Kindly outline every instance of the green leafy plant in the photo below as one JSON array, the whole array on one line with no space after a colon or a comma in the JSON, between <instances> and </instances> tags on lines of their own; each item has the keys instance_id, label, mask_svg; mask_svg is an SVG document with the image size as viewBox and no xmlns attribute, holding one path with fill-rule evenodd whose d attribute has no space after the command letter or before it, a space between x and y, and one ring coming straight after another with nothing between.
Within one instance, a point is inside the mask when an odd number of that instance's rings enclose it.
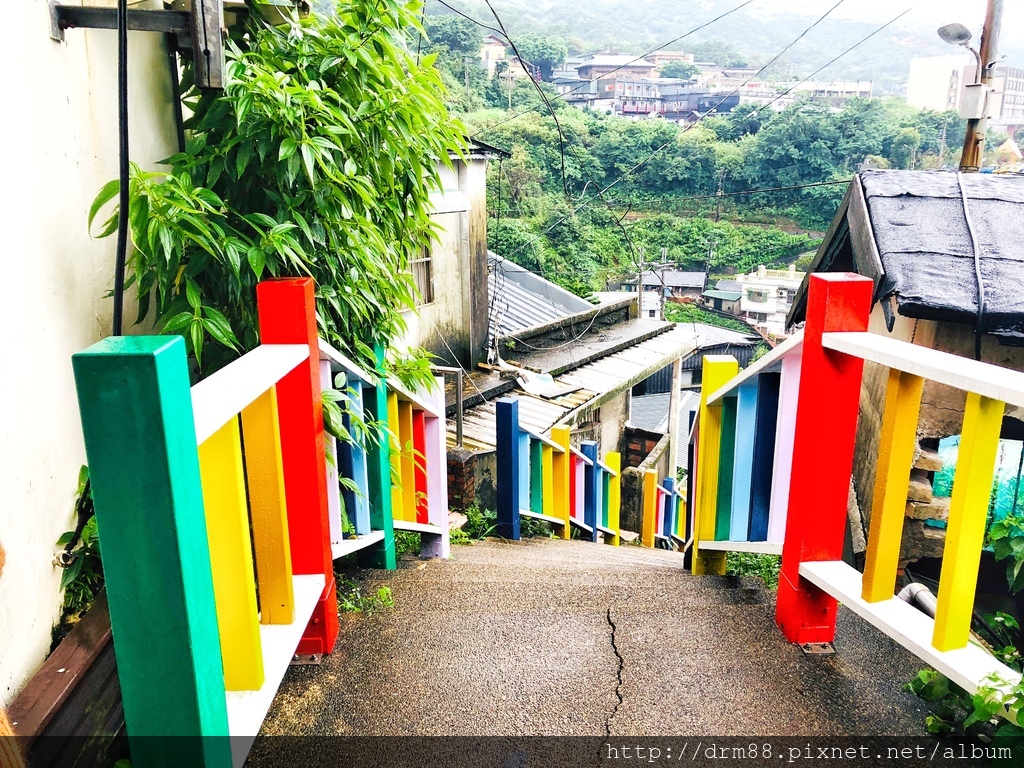
<instances>
[{"instance_id":1,"label":"green leafy plant","mask_svg":"<svg viewBox=\"0 0 1024 768\"><path fill-rule=\"evenodd\" d=\"M1014 595L1024 589L1024 516L1009 516L1003 519L993 522L989 530L988 537L995 559L999 562L1006 561L1007 580Z\"/></svg>"},{"instance_id":2,"label":"green leafy plant","mask_svg":"<svg viewBox=\"0 0 1024 768\"><path fill-rule=\"evenodd\" d=\"M185 151L168 158L166 171L152 172L133 167L129 184L132 250L127 282L138 287L140 321L154 311L157 331L182 334L202 373L214 370L257 343L255 284L265 277L312 275L316 280L320 333L369 369L376 369L375 345L387 346L403 329L402 310L413 307L416 291L408 266L410 255L420 253L433 236L428 195L439 186L438 168L463 149L462 127L449 116L442 101L443 87L430 55L419 60L404 48L405 32L418 29L419 2L399 0L342 0L331 18L316 16L273 28L255 19L228 43L224 91L201 91L192 87L190 71L184 76L189 137ZM90 227L119 188L115 180L101 189L89 212ZM116 231L116 209L97 234L102 237Z\"/></svg>"},{"instance_id":3,"label":"green leafy plant","mask_svg":"<svg viewBox=\"0 0 1024 768\"><path fill-rule=\"evenodd\" d=\"M370 613L382 610L392 609L394 605L394 599L390 588L386 586L379 587L376 591L367 594L363 594L363 586L354 581L347 579L339 579L337 586L338 603L339 611L349 613Z\"/></svg>"}]
</instances>

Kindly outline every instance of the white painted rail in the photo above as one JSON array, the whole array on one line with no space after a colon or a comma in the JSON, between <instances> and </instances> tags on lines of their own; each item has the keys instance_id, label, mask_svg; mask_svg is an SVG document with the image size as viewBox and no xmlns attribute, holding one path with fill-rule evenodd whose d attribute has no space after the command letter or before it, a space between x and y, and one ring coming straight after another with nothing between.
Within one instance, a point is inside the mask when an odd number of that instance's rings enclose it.
<instances>
[{"instance_id":1,"label":"white painted rail","mask_svg":"<svg viewBox=\"0 0 1024 768\"><path fill-rule=\"evenodd\" d=\"M934 620L907 603L895 597L876 603L867 603L862 598L862 574L842 561L802 562L799 571L800 575L843 604L951 680L972 694L994 674L1013 685L1021 679L1021 675L1000 662L981 647L971 644L964 648L943 652L932 647Z\"/></svg>"},{"instance_id":2,"label":"white painted rail","mask_svg":"<svg viewBox=\"0 0 1024 768\"><path fill-rule=\"evenodd\" d=\"M201 444L265 392L309 357L309 348L304 345L268 345L259 346L219 371L191 387L192 402L197 444Z\"/></svg>"},{"instance_id":3,"label":"white painted rail","mask_svg":"<svg viewBox=\"0 0 1024 768\"><path fill-rule=\"evenodd\" d=\"M521 431L528 435L532 439L540 442L559 454L564 453L563 447L552 440L530 430L526 429L520 426Z\"/></svg>"},{"instance_id":4,"label":"white painted rail","mask_svg":"<svg viewBox=\"0 0 1024 768\"><path fill-rule=\"evenodd\" d=\"M369 386L373 386L377 383L374 377L335 348L326 341L320 337L318 348L320 361L331 361L332 365L341 369L348 375L357 378L362 383Z\"/></svg>"},{"instance_id":5,"label":"white painted rail","mask_svg":"<svg viewBox=\"0 0 1024 768\"><path fill-rule=\"evenodd\" d=\"M700 550L734 552L781 556L783 543L763 541L750 542L738 541L730 541L700 540L698 546Z\"/></svg>"},{"instance_id":6,"label":"white painted rail","mask_svg":"<svg viewBox=\"0 0 1024 768\"><path fill-rule=\"evenodd\" d=\"M868 332L823 333L822 342L824 347L957 388L1020 407L1024 407L1024 373Z\"/></svg>"},{"instance_id":7,"label":"white painted rail","mask_svg":"<svg viewBox=\"0 0 1024 768\"><path fill-rule=\"evenodd\" d=\"M796 351L803 344L803 330L799 330L761 358L750 365L729 381L727 385L711 394L708 398L709 406L733 392L738 387L766 370L792 352Z\"/></svg>"}]
</instances>

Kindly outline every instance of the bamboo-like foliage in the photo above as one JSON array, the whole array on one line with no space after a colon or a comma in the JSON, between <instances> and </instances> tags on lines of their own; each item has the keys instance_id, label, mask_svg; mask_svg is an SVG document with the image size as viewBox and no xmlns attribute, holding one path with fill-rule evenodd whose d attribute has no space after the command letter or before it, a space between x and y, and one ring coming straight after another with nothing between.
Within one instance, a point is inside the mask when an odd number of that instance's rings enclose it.
<instances>
[{"instance_id":1,"label":"bamboo-like foliage","mask_svg":"<svg viewBox=\"0 0 1024 768\"><path fill-rule=\"evenodd\" d=\"M407 262L431 240L429 193L438 187L437 162L446 163L463 145L461 126L450 118L442 102L443 87L430 55L419 60L404 48L409 29L418 29L419 0L342 0L334 18L316 17L273 28L255 21L229 44L225 91L197 91L185 71L185 103L191 112L186 150L167 159L168 171L131 170L129 216L133 249L129 262L129 282L138 285L140 321L153 310L159 332L183 334L203 373L209 373L256 344L255 285L263 277L312 275L318 284L318 320L324 337L372 367L374 343L388 344L403 328L401 311L412 306L416 295ZM90 211L90 223L119 190L116 179L101 189ZM105 237L116 230L117 210L97 235Z\"/></svg>"}]
</instances>

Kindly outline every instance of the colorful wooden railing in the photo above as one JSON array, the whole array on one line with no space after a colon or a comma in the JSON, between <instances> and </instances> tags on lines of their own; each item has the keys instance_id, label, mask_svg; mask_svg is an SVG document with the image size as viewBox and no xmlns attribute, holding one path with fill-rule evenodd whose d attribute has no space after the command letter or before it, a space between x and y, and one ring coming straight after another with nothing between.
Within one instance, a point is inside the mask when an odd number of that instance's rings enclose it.
<instances>
[{"instance_id":1,"label":"colorful wooden railing","mask_svg":"<svg viewBox=\"0 0 1024 768\"><path fill-rule=\"evenodd\" d=\"M643 486L643 510L641 532L641 544L647 547L662 546L669 549L686 548L687 516L686 493L682 485L677 486L673 478L666 478L662 483L658 483L658 474L656 470L651 469L644 471Z\"/></svg>"},{"instance_id":2,"label":"colorful wooden railing","mask_svg":"<svg viewBox=\"0 0 1024 768\"><path fill-rule=\"evenodd\" d=\"M810 277L806 325L804 331L737 376L735 361L727 357L706 357L697 435L696 467L691 467L696 495L694 573L724 573L724 550L780 551L783 558L775 618L788 640L802 644L834 641L837 599L972 693L992 673L1014 684L1021 677L970 640L970 624L1004 405L1024 406L1024 374L867 332L874 283L856 275L824 274ZM923 384L926 378L967 392L959 465L954 482L935 620L894 596L897 570ZM842 561L842 556L864 360L890 367L864 575Z\"/></svg>"},{"instance_id":3,"label":"colorful wooden railing","mask_svg":"<svg viewBox=\"0 0 1024 768\"><path fill-rule=\"evenodd\" d=\"M423 548L427 554L447 555L445 464L442 391L419 396L360 369L317 338L313 281L299 279L262 282L257 289L261 346L190 388L184 342L178 336L109 338L72 357L103 555L112 629L133 763L137 766L241 766L293 656L331 652L339 630L332 560L359 551L367 564L395 568L394 528L406 524L404 494L408 492L427 516ZM350 401L349 420L364 417L387 425L393 409L413 424L394 427L395 443L382 439L362 446L326 440L321 407L321 388L342 380ZM417 452L411 478L392 479L392 460L406 461L405 439ZM356 535L342 534L341 503ZM357 488L340 488L337 471ZM173 740L141 738L151 736L194 737Z\"/></svg>"},{"instance_id":4,"label":"colorful wooden railing","mask_svg":"<svg viewBox=\"0 0 1024 768\"><path fill-rule=\"evenodd\" d=\"M619 523L621 496L619 452L609 452L600 460L596 441L583 442L578 450L571 446L569 428L553 427L550 439L524 429L519 423L519 403L517 398L502 398L496 402L497 535L519 541L521 517L526 517L550 523L558 529L562 538L570 539L572 526L578 528L588 540L597 542L600 535L606 543L618 546L621 542Z\"/></svg>"}]
</instances>

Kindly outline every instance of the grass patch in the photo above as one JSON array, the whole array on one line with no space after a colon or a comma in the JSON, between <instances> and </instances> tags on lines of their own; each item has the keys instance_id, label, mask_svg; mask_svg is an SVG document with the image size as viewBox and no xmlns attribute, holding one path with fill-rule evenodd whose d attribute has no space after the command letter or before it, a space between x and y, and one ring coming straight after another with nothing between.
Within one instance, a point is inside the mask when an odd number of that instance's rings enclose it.
<instances>
[{"instance_id":1,"label":"grass patch","mask_svg":"<svg viewBox=\"0 0 1024 768\"><path fill-rule=\"evenodd\" d=\"M383 610L391 610L395 605L391 589L385 585L370 594L364 594L362 585L348 579L339 579L337 583L337 591L339 611L345 613L371 613Z\"/></svg>"},{"instance_id":2,"label":"grass patch","mask_svg":"<svg viewBox=\"0 0 1024 768\"><path fill-rule=\"evenodd\" d=\"M736 552L726 552L726 575L737 576L755 576L760 578L769 589L777 589L781 562L781 557L774 555L770 555Z\"/></svg>"}]
</instances>

